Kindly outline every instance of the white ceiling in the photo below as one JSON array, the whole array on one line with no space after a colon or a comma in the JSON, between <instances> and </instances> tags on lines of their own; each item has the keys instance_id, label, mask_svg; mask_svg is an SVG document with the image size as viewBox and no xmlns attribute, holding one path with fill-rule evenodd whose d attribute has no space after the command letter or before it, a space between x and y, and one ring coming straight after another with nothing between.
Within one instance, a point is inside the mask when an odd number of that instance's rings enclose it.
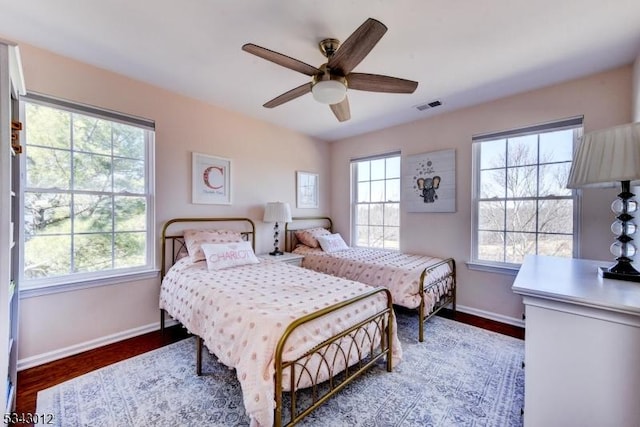
<instances>
[{"instance_id":1,"label":"white ceiling","mask_svg":"<svg viewBox=\"0 0 640 427\"><path fill-rule=\"evenodd\" d=\"M345 0L339 1L177 0L0 0L0 37L27 43L198 99L325 140L334 140L423 118L631 63L640 53L640 0ZM316 43L329 36L343 41L370 16L386 24L388 32L354 71L388 75L420 82L414 94L392 94L348 91L352 119L340 124L326 105L319 104L308 94L273 109L265 109L262 104L280 94L309 81L309 77L241 51L241 45L251 42L316 66L326 62ZM438 98L444 106L420 112L413 107Z\"/></svg>"}]
</instances>

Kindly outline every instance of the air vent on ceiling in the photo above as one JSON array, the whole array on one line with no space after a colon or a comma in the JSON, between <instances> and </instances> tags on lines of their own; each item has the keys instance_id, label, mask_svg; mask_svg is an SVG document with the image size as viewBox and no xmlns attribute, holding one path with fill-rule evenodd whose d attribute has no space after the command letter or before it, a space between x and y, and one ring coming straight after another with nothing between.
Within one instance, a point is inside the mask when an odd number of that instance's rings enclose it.
<instances>
[{"instance_id":1,"label":"air vent on ceiling","mask_svg":"<svg viewBox=\"0 0 640 427\"><path fill-rule=\"evenodd\" d=\"M426 103L415 106L416 110L422 111L440 106L443 104L440 100L435 100Z\"/></svg>"}]
</instances>

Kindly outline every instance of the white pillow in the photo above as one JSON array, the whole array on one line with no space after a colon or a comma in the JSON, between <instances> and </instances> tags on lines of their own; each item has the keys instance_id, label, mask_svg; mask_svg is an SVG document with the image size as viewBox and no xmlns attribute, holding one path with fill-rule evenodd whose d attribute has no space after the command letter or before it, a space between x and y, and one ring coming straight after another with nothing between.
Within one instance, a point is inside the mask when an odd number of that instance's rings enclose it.
<instances>
[{"instance_id":1,"label":"white pillow","mask_svg":"<svg viewBox=\"0 0 640 427\"><path fill-rule=\"evenodd\" d=\"M244 241L233 243L217 243L213 244L209 243L201 246L205 256L208 270L219 270L231 267L251 264L255 264L260 262L255 255L250 242Z\"/></svg>"},{"instance_id":2,"label":"white pillow","mask_svg":"<svg viewBox=\"0 0 640 427\"><path fill-rule=\"evenodd\" d=\"M322 250L328 253L336 252L349 249L348 247L339 233L337 233L324 236L318 236L317 239L319 243Z\"/></svg>"}]
</instances>

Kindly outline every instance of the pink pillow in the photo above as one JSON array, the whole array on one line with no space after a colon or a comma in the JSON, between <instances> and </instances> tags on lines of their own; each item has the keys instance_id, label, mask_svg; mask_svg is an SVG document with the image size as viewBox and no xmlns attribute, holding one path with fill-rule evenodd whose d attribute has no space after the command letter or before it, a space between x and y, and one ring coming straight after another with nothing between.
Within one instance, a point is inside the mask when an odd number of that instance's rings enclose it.
<instances>
[{"instance_id":1,"label":"pink pillow","mask_svg":"<svg viewBox=\"0 0 640 427\"><path fill-rule=\"evenodd\" d=\"M260 263L254 253L251 244L245 240L241 242L221 244L203 244L202 249L206 257L207 267L209 271L219 270L231 267Z\"/></svg>"},{"instance_id":2,"label":"pink pillow","mask_svg":"<svg viewBox=\"0 0 640 427\"><path fill-rule=\"evenodd\" d=\"M183 232L185 243L192 262L196 262L205 260L205 256L202 247L203 244L226 243L239 242L243 241L241 233L229 230L198 230L188 229Z\"/></svg>"},{"instance_id":3,"label":"pink pillow","mask_svg":"<svg viewBox=\"0 0 640 427\"><path fill-rule=\"evenodd\" d=\"M318 241L323 251L329 253L336 252L349 249L339 233L335 234L331 234L327 236L319 236Z\"/></svg>"},{"instance_id":4,"label":"pink pillow","mask_svg":"<svg viewBox=\"0 0 640 427\"><path fill-rule=\"evenodd\" d=\"M314 248L318 248L319 244L317 239L319 236L323 236L330 235L330 231L325 228L319 227L318 228L314 228L302 230L296 230L295 235L298 241L303 244L309 247Z\"/></svg>"}]
</instances>

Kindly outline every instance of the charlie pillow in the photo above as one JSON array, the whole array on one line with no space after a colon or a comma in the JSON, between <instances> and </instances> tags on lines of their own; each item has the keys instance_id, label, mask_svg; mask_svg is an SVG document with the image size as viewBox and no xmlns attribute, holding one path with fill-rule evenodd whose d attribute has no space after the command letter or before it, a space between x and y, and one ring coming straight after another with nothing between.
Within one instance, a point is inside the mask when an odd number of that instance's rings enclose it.
<instances>
[{"instance_id":1,"label":"charlie pillow","mask_svg":"<svg viewBox=\"0 0 640 427\"><path fill-rule=\"evenodd\" d=\"M205 256L202 249L202 245L209 244L230 243L243 241L241 233L230 230L204 230L188 229L183 232L184 239L187 250L192 262L196 262L204 260Z\"/></svg>"},{"instance_id":2,"label":"charlie pillow","mask_svg":"<svg viewBox=\"0 0 640 427\"><path fill-rule=\"evenodd\" d=\"M322 236L316 237L319 243L322 250L328 253L336 252L349 249L348 247L339 233L331 234L327 236Z\"/></svg>"},{"instance_id":3,"label":"charlie pillow","mask_svg":"<svg viewBox=\"0 0 640 427\"><path fill-rule=\"evenodd\" d=\"M231 267L251 264L255 264L260 262L255 255L250 242L245 241L234 243L208 244L203 244L202 249L204 253L208 270L219 270Z\"/></svg>"}]
</instances>

